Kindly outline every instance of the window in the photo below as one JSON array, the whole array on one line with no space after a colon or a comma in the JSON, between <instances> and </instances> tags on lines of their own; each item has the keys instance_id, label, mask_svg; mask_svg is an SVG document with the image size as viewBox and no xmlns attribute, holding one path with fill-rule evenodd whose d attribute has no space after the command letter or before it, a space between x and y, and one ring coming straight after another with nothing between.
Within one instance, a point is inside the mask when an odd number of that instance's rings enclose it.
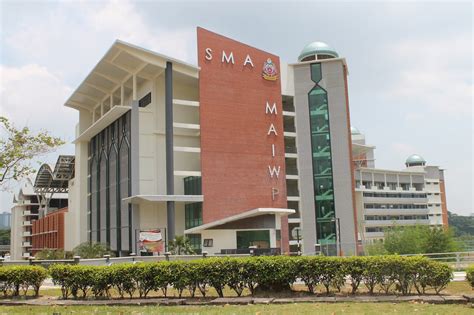
<instances>
[{"instance_id":1,"label":"window","mask_svg":"<svg viewBox=\"0 0 474 315\"><path fill-rule=\"evenodd\" d=\"M201 225L202 225L202 202L197 202L199 203L194 203L186 204L185 207L185 228L188 229Z\"/></svg>"},{"instance_id":2,"label":"window","mask_svg":"<svg viewBox=\"0 0 474 315\"><path fill-rule=\"evenodd\" d=\"M201 234L187 234L186 236L190 242L191 246L195 252L197 254L201 254L202 251L201 246Z\"/></svg>"},{"instance_id":3,"label":"window","mask_svg":"<svg viewBox=\"0 0 474 315\"><path fill-rule=\"evenodd\" d=\"M151 92L150 92L147 94L139 100L139 107L145 107L151 103Z\"/></svg>"},{"instance_id":4,"label":"window","mask_svg":"<svg viewBox=\"0 0 474 315\"><path fill-rule=\"evenodd\" d=\"M237 244L237 248L240 249L245 248L249 248L249 246L257 246L257 248L270 248L270 235L269 230L255 230L251 231L236 231Z\"/></svg>"},{"instance_id":5,"label":"window","mask_svg":"<svg viewBox=\"0 0 474 315\"><path fill-rule=\"evenodd\" d=\"M190 176L184 178L184 194L187 195L200 195L202 194L202 190L201 177L199 176Z\"/></svg>"},{"instance_id":6,"label":"window","mask_svg":"<svg viewBox=\"0 0 474 315\"><path fill-rule=\"evenodd\" d=\"M203 247L213 247L213 239L204 239L203 243Z\"/></svg>"}]
</instances>

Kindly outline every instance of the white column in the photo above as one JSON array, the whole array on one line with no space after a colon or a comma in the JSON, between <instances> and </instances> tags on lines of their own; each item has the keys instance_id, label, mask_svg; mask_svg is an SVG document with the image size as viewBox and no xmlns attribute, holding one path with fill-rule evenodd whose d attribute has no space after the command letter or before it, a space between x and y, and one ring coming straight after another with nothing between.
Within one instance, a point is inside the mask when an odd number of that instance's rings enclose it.
<instances>
[{"instance_id":1,"label":"white column","mask_svg":"<svg viewBox=\"0 0 474 315\"><path fill-rule=\"evenodd\" d=\"M132 78L133 86L133 94L132 92L133 97L133 101L137 100L137 85L136 74L133 74Z\"/></svg>"},{"instance_id":2,"label":"white column","mask_svg":"<svg viewBox=\"0 0 474 315\"><path fill-rule=\"evenodd\" d=\"M125 102L124 97L125 99L124 90L124 85L122 84L120 88L122 90L120 90L121 106L124 106L124 100Z\"/></svg>"}]
</instances>

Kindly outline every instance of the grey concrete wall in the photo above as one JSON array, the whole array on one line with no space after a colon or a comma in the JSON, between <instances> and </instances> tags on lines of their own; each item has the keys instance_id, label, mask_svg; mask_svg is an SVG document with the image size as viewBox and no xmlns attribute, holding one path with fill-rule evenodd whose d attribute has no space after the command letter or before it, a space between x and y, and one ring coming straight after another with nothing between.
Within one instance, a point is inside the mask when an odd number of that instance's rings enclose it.
<instances>
[{"instance_id":1,"label":"grey concrete wall","mask_svg":"<svg viewBox=\"0 0 474 315\"><path fill-rule=\"evenodd\" d=\"M301 216L301 226L303 234L303 254L309 254L314 253L316 241L316 225L313 178L312 159L311 136L308 97L308 93L315 85L310 76L310 64L305 65L295 66L294 71L295 93L294 102L296 118L295 122L296 126L297 137L296 141L298 157L299 183L299 189L300 199L299 208Z\"/></svg>"},{"instance_id":2,"label":"grey concrete wall","mask_svg":"<svg viewBox=\"0 0 474 315\"><path fill-rule=\"evenodd\" d=\"M344 79L343 64L340 60L321 62L322 80L319 85L327 91L331 140L334 193L335 199L336 217L340 219L340 237L342 245L342 249L345 254L355 253L356 246L355 231L353 194L352 187L352 174L350 154L350 127L348 124L348 114L346 104L345 83Z\"/></svg>"},{"instance_id":3,"label":"grey concrete wall","mask_svg":"<svg viewBox=\"0 0 474 315\"><path fill-rule=\"evenodd\" d=\"M139 179L139 112L139 104L137 100L132 102L131 119L131 196L140 194ZM132 237L130 247L130 251L136 253L137 249L136 247L137 242L136 237L136 230L139 229L140 219L139 215L140 213L139 209L139 205L132 205L132 222L130 222L132 231Z\"/></svg>"}]
</instances>

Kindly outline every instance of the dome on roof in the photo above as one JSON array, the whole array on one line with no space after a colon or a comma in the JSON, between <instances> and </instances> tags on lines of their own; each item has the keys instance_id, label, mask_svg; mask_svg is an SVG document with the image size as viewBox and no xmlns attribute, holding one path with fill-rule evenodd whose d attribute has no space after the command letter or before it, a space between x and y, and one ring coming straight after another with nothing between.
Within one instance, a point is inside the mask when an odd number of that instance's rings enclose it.
<instances>
[{"instance_id":1,"label":"dome on roof","mask_svg":"<svg viewBox=\"0 0 474 315\"><path fill-rule=\"evenodd\" d=\"M423 166L426 164L426 160L424 158L417 154L412 154L414 155L410 155L406 160L406 163L405 163L407 167L410 166Z\"/></svg>"},{"instance_id":2,"label":"dome on roof","mask_svg":"<svg viewBox=\"0 0 474 315\"><path fill-rule=\"evenodd\" d=\"M339 56L335 49L323 42L319 42L317 41L309 44L304 47L300 54L297 61L301 61L306 57L313 55L319 55L317 54L325 55L329 55L335 58L339 57Z\"/></svg>"},{"instance_id":3,"label":"dome on roof","mask_svg":"<svg viewBox=\"0 0 474 315\"><path fill-rule=\"evenodd\" d=\"M351 127L351 134L353 135L357 135L361 134L360 132L356 127L352 126Z\"/></svg>"}]
</instances>

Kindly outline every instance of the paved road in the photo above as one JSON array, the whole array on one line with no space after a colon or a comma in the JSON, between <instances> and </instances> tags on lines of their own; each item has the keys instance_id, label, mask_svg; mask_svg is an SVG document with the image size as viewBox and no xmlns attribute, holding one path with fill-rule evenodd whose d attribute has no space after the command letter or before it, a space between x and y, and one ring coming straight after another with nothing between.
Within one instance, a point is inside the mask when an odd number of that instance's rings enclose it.
<instances>
[{"instance_id":1,"label":"paved road","mask_svg":"<svg viewBox=\"0 0 474 315\"><path fill-rule=\"evenodd\" d=\"M462 271L458 272L457 270L455 273L454 271L454 276L453 281L464 281L466 278L466 272Z\"/></svg>"}]
</instances>

